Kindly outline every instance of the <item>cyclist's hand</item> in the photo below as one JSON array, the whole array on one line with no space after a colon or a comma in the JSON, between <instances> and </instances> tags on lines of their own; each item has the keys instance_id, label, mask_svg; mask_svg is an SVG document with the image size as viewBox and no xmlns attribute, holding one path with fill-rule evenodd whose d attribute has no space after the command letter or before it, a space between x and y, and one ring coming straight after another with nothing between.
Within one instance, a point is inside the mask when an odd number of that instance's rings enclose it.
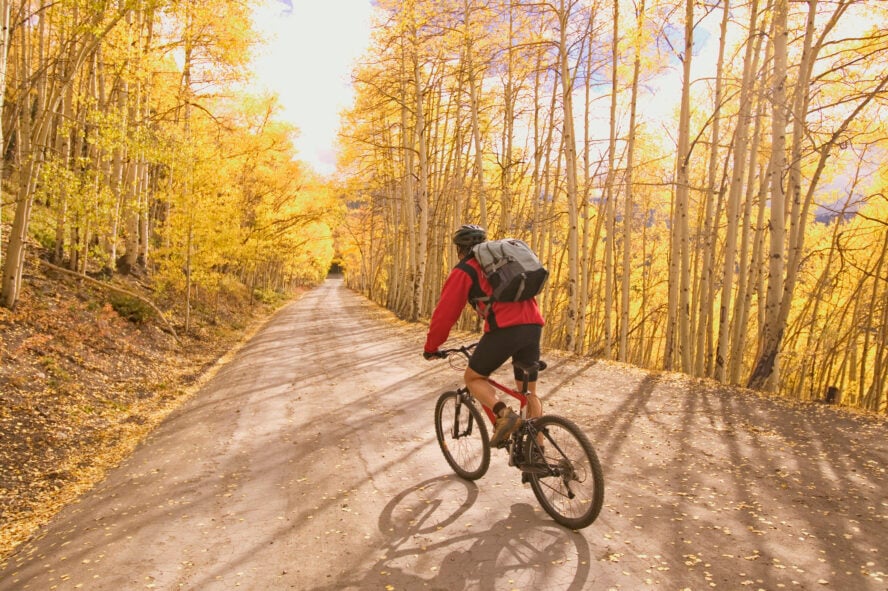
<instances>
[{"instance_id":1,"label":"cyclist's hand","mask_svg":"<svg viewBox=\"0 0 888 591\"><path fill-rule=\"evenodd\" d=\"M427 360L437 359L438 358L442 358L443 356L439 351L431 352L424 351L423 353L423 357Z\"/></svg>"}]
</instances>

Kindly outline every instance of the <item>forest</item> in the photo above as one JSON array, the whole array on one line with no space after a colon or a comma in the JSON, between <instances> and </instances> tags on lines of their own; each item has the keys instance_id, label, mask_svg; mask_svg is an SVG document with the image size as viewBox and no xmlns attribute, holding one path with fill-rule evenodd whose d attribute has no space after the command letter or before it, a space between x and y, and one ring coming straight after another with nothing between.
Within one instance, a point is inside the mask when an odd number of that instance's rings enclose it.
<instances>
[{"instance_id":1,"label":"forest","mask_svg":"<svg viewBox=\"0 0 888 591\"><path fill-rule=\"evenodd\" d=\"M547 323L544 335L547 347L779 393L792 400L825 401L885 413L888 370L888 164L888 88L888 2L853 0L503 0L381 1L371 49L355 69L356 104L343 117L341 171L348 215L336 235L349 285L411 320L427 318L456 255L449 236L462 223L480 223L494 237L514 236L530 243L552 274L540 301ZM463 327L477 323L467 312Z\"/></svg>"},{"instance_id":2,"label":"forest","mask_svg":"<svg viewBox=\"0 0 888 591\"><path fill-rule=\"evenodd\" d=\"M41 263L102 280L125 275L147 284L186 332L190 329L193 307L212 308L227 294L248 291L250 299L323 280L333 256L332 227L342 213L328 187L296 158L293 126L282 122L276 96L251 94L250 56L262 39L252 30L252 5L225 0L198 3L160 0L72 1L0 1L3 37L0 41L3 164L0 236L2 276L1 305L14 308L31 255L41 252Z\"/></svg>"},{"instance_id":3,"label":"forest","mask_svg":"<svg viewBox=\"0 0 888 591\"><path fill-rule=\"evenodd\" d=\"M337 174L327 178L300 162L292 140L299 130L282 121L276 96L251 94L250 54L262 40L251 25L251 4L220 0L195 3L176 0L0 0L0 144L3 148L0 195L0 306L14 308L31 265L44 265L107 282L127 277L149 284L165 311L187 333L193 307L211 308L233 291L260 298L322 281L333 264L343 270L348 285L412 322L428 318L456 254L449 237L462 222L482 224L492 236L527 240L552 273L540 303L547 320L544 345L582 355L687 374L780 394L794 400L822 400L885 414L888 407L888 132L888 29L888 4L875 0L440 0L377 0L371 46L353 69L354 103L342 116ZM466 313L463 328L477 327L477 319Z\"/></svg>"}]
</instances>

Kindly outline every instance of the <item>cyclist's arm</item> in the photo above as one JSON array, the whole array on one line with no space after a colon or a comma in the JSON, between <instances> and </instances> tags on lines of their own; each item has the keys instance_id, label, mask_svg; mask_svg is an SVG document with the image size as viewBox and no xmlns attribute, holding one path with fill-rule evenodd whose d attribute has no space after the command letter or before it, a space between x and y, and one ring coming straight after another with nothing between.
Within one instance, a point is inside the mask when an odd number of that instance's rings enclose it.
<instances>
[{"instance_id":1,"label":"cyclist's arm","mask_svg":"<svg viewBox=\"0 0 888 591\"><path fill-rule=\"evenodd\" d=\"M469 291L471 287L472 281L468 274L458 268L454 268L450 273L445 281L439 302L434 311L431 318L424 351L430 353L437 351L442 344L446 341L453 326L459 318L468 300Z\"/></svg>"}]
</instances>

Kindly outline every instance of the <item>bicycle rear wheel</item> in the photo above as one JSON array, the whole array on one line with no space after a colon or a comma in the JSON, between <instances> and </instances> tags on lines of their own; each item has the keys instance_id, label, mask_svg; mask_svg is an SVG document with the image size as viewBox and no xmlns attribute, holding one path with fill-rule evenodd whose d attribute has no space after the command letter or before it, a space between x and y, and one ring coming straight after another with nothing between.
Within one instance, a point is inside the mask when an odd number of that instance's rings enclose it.
<instances>
[{"instance_id":1,"label":"bicycle rear wheel","mask_svg":"<svg viewBox=\"0 0 888 591\"><path fill-rule=\"evenodd\" d=\"M475 480L483 476L489 468L490 457L489 440L484 417L472 399L463 393L448 391L439 396L435 409L435 428L439 445L446 460L453 470L461 477L468 480Z\"/></svg>"},{"instance_id":2,"label":"bicycle rear wheel","mask_svg":"<svg viewBox=\"0 0 888 591\"><path fill-rule=\"evenodd\" d=\"M600 462L589 440L576 424L565 418L554 415L547 415L534 420L531 432L542 433L542 438L532 434L525 439L525 456L530 464L538 467L527 474L533 492L542 507L556 522L573 529L583 528L593 523L601 511L604 495L604 480ZM537 444L538 439L542 440L542 445Z\"/></svg>"}]
</instances>

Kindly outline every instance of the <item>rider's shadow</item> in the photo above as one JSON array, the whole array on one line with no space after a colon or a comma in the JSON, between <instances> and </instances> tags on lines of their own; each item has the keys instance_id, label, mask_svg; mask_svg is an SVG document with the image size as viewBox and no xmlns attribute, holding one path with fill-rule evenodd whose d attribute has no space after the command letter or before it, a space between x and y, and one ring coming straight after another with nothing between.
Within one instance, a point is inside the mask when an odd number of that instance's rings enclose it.
<instances>
[{"instance_id":1,"label":"rider's shadow","mask_svg":"<svg viewBox=\"0 0 888 591\"><path fill-rule=\"evenodd\" d=\"M508 516L492 525L487 531L478 533L474 542L468 549L452 551L442 560L437 580L445 588L468 588L491 589L513 588L528 589L552 586L554 574L565 583L560 589L581 590L588 578L590 565L590 550L584 537L564 529L541 516L529 503L514 503Z\"/></svg>"},{"instance_id":2,"label":"rider's shadow","mask_svg":"<svg viewBox=\"0 0 888 591\"><path fill-rule=\"evenodd\" d=\"M580 591L589 577L590 549L584 537L558 526L527 503L514 503L508 516L479 531L477 523L468 528L464 522L468 512L478 499L479 491L476 485L453 476L447 476L429 480L409 488L393 498L380 515L380 531L390 539L385 548L385 557L378 561L362 583L366 588L433 589L485 589L550 587L554 580L560 581L558 588ZM441 559L434 559L449 548Z\"/></svg>"},{"instance_id":3,"label":"rider's shadow","mask_svg":"<svg viewBox=\"0 0 888 591\"><path fill-rule=\"evenodd\" d=\"M427 480L411 487L396 495L385 507L381 513L378 521L379 531L390 539L392 546L399 546L404 539L438 532L453 524L475 504L479 495L479 489L475 483L463 480L457 477L448 475Z\"/></svg>"}]
</instances>

